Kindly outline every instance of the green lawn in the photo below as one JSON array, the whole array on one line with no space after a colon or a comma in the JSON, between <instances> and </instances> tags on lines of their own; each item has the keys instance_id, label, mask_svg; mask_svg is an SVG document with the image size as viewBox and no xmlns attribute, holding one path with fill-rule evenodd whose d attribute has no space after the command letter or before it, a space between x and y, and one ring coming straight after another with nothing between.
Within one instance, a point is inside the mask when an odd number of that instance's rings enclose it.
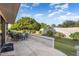
<instances>
[{"instance_id":1,"label":"green lawn","mask_svg":"<svg viewBox=\"0 0 79 59\"><path fill-rule=\"evenodd\" d=\"M69 56L74 56L76 52L74 46L74 41L70 39L64 38L57 38L56 36L55 41L55 48L63 52Z\"/></svg>"}]
</instances>

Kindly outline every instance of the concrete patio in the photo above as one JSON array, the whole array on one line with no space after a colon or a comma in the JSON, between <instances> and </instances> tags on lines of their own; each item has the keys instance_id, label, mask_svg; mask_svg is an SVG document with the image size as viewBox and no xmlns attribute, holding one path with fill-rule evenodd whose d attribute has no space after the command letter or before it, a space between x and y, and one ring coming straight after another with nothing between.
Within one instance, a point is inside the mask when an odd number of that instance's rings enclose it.
<instances>
[{"instance_id":1,"label":"concrete patio","mask_svg":"<svg viewBox=\"0 0 79 59\"><path fill-rule=\"evenodd\" d=\"M41 39L38 37L32 36L26 40L14 42L13 41L14 45L14 51L3 53L0 54L2 56L65 56L67 55L54 48L46 45L47 44L44 44L34 39Z\"/></svg>"}]
</instances>

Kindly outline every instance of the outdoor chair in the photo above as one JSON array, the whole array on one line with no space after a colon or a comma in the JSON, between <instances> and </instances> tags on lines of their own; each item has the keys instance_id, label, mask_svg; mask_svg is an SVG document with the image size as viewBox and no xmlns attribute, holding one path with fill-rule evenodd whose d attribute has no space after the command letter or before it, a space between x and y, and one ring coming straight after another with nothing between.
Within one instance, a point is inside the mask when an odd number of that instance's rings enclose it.
<instances>
[{"instance_id":1,"label":"outdoor chair","mask_svg":"<svg viewBox=\"0 0 79 59\"><path fill-rule=\"evenodd\" d=\"M28 38L28 33L21 33L13 32L9 31L8 34L11 38L11 39L15 41L24 40Z\"/></svg>"},{"instance_id":2,"label":"outdoor chair","mask_svg":"<svg viewBox=\"0 0 79 59\"><path fill-rule=\"evenodd\" d=\"M28 33L23 33L25 34L21 36L23 36L23 40L26 40L28 37Z\"/></svg>"},{"instance_id":3,"label":"outdoor chair","mask_svg":"<svg viewBox=\"0 0 79 59\"><path fill-rule=\"evenodd\" d=\"M15 32L10 32L9 35L11 38L11 40L16 41L18 41L18 34Z\"/></svg>"},{"instance_id":4,"label":"outdoor chair","mask_svg":"<svg viewBox=\"0 0 79 59\"><path fill-rule=\"evenodd\" d=\"M25 38L23 37L22 33L19 33L15 36L17 36L17 39L22 40Z\"/></svg>"},{"instance_id":5,"label":"outdoor chair","mask_svg":"<svg viewBox=\"0 0 79 59\"><path fill-rule=\"evenodd\" d=\"M28 37L28 33L25 33L26 40Z\"/></svg>"}]
</instances>

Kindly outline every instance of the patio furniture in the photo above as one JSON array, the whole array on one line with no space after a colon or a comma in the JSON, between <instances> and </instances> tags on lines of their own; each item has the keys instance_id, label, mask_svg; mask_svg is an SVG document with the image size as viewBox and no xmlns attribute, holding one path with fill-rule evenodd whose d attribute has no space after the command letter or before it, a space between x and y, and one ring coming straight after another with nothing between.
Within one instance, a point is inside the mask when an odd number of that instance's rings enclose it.
<instances>
[{"instance_id":1,"label":"patio furniture","mask_svg":"<svg viewBox=\"0 0 79 59\"><path fill-rule=\"evenodd\" d=\"M28 38L28 33L22 33L22 39L24 40Z\"/></svg>"},{"instance_id":2,"label":"patio furniture","mask_svg":"<svg viewBox=\"0 0 79 59\"><path fill-rule=\"evenodd\" d=\"M15 41L24 40L28 38L28 33L19 33L13 32L9 32L8 34L11 38L11 40Z\"/></svg>"},{"instance_id":3,"label":"patio furniture","mask_svg":"<svg viewBox=\"0 0 79 59\"><path fill-rule=\"evenodd\" d=\"M14 50L13 45L13 43L7 43L9 44L4 44L1 49L0 53L11 51L13 51Z\"/></svg>"},{"instance_id":4,"label":"patio furniture","mask_svg":"<svg viewBox=\"0 0 79 59\"><path fill-rule=\"evenodd\" d=\"M14 32L10 34L11 39L14 41L18 41L19 37L19 34L18 34Z\"/></svg>"}]
</instances>

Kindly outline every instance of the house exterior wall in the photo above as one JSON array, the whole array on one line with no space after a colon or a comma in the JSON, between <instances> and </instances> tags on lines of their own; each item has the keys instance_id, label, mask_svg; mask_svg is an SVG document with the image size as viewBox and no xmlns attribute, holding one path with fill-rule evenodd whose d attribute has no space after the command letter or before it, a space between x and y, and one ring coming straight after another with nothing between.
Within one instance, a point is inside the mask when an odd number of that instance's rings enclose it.
<instances>
[{"instance_id":1,"label":"house exterior wall","mask_svg":"<svg viewBox=\"0 0 79 59\"><path fill-rule=\"evenodd\" d=\"M70 37L68 36L72 33L79 32L79 27L72 27L70 28L53 28L58 32L60 32L66 35L66 37Z\"/></svg>"}]
</instances>

